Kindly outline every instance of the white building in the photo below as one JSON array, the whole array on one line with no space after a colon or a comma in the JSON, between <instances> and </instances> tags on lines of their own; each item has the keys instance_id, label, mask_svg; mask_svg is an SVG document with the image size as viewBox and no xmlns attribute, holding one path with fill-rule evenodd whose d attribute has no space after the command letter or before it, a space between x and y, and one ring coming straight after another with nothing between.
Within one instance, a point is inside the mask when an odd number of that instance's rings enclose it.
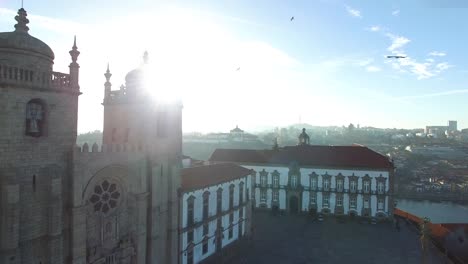
<instances>
[{"instance_id":1,"label":"white building","mask_svg":"<svg viewBox=\"0 0 468 264\"><path fill-rule=\"evenodd\" d=\"M226 252L225 247L235 247L237 241L249 234L251 221L251 206L250 201L251 171L238 165L227 163L216 164L187 168L182 170L182 182L180 202L180 226L179 230L180 256L179 262L183 264L197 263L215 257L215 253Z\"/></svg>"},{"instance_id":2,"label":"white building","mask_svg":"<svg viewBox=\"0 0 468 264\"><path fill-rule=\"evenodd\" d=\"M292 213L313 211L325 213L363 216L372 217L386 217L392 214L393 206L392 191L394 167L392 162L385 156L359 145L347 146L318 146L308 145L301 134L300 145L284 147L277 150L217 149L211 156L210 161L217 162L234 162L253 171L254 178L252 187L254 191L255 207L261 208L285 210Z\"/></svg>"}]
</instances>

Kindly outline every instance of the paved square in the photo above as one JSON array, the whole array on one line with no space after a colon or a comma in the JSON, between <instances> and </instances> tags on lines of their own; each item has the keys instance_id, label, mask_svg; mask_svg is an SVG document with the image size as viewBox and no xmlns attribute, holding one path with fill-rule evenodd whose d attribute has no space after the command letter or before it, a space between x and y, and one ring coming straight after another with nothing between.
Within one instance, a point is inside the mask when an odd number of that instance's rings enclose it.
<instances>
[{"instance_id":1,"label":"paved square","mask_svg":"<svg viewBox=\"0 0 468 264\"><path fill-rule=\"evenodd\" d=\"M303 263L412 263L422 264L420 241L415 229L402 222L400 233L389 223L382 223L374 225L349 221L339 224L334 217L327 218L322 222L312 221L308 216L294 216L288 215L274 216L269 213L256 211L254 215L254 231L252 244L244 245L239 258L231 259L231 263L253 263L257 264L286 263L296 264ZM442 255L432 247L429 254L427 263L445 263Z\"/></svg>"}]
</instances>

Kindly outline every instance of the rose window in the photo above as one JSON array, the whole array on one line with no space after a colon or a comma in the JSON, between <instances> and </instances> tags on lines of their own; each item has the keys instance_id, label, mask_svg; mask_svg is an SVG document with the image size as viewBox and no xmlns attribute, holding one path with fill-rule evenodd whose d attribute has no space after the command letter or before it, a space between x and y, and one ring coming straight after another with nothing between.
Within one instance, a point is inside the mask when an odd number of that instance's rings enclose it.
<instances>
[{"instance_id":1,"label":"rose window","mask_svg":"<svg viewBox=\"0 0 468 264\"><path fill-rule=\"evenodd\" d=\"M121 195L115 183L110 183L105 179L101 184L94 187L94 191L92 195L89 200L93 207L95 212L102 212L106 214L117 206L120 195Z\"/></svg>"}]
</instances>

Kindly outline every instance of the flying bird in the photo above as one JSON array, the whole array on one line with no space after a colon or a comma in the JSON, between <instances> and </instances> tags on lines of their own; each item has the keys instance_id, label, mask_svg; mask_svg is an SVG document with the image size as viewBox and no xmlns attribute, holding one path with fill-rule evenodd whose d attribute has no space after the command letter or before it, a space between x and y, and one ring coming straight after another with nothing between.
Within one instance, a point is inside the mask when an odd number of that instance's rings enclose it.
<instances>
[{"instance_id":1,"label":"flying bird","mask_svg":"<svg viewBox=\"0 0 468 264\"><path fill-rule=\"evenodd\" d=\"M236 70L236 71L240 71L240 67L239 66Z\"/></svg>"},{"instance_id":2,"label":"flying bird","mask_svg":"<svg viewBox=\"0 0 468 264\"><path fill-rule=\"evenodd\" d=\"M396 55L388 55L387 58L391 58L400 59L406 58L406 56Z\"/></svg>"},{"instance_id":3,"label":"flying bird","mask_svg":"<svg viewBox=\"0 0 468 264\"><path fill-rule=\"evenodd\" d=\"M290 21L293 21L294 20L294 16L293 15L290 19Z\"/></svg>"}]
</instances>

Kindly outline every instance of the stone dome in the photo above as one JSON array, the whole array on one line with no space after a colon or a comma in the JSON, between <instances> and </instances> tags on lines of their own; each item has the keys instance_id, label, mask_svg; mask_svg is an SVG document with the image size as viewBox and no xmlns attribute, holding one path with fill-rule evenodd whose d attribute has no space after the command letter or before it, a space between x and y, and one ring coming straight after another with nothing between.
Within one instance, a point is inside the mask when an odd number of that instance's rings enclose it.
<instances>
[{"instance_id":1,"label":"stone dome","mask_svg":"<svg viewBox=\"0 0 468 264\"><path fill-rule=\"evenodd\" d=\"M18 14L15 18L18 23L15 26L15 31L11 32L4 32L0 33L0 51L15 52L26 55L33 55L44 58L52 62L53 62L54 58L54 54L51 48L46 44L40 40L28 34L29 27L28 29L27 25L30 21L26 18L27 14L25 10L22 8L18 10Z\"/></svg>"},{"instance_id":2,"label":"stone dome","mask_svg":"<svg viewBox=\"0 0 468 264\"><path fill-rule=\"evenodd\" d=\"M126 86L128 88L137 87L141 85L143 83L145 75L145 68L148 62L148 52L145 51L143 58L143 65L135 69L128 72L125 78Z\"/></svg>"}]
</instances>

